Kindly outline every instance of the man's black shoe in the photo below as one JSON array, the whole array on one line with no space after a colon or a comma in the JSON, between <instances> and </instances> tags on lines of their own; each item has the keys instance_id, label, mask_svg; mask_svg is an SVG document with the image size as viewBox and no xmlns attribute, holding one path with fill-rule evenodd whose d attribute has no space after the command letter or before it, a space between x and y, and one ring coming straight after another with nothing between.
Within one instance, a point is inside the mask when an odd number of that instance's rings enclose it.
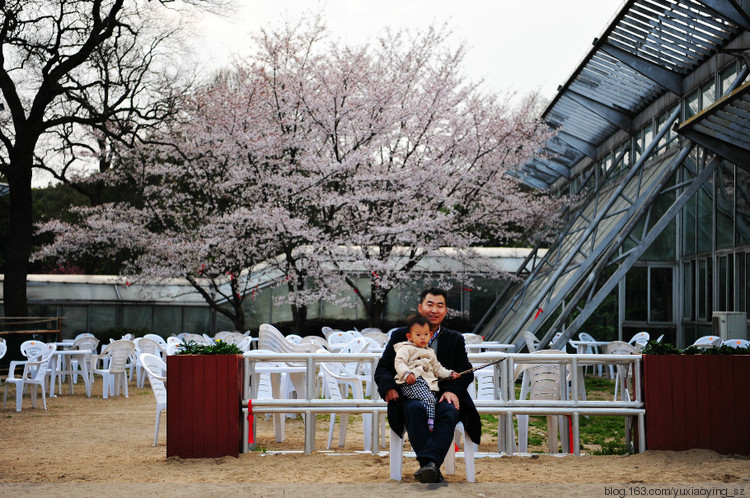
<instances>
[{"instance_id":1,"label":"man's black shoe","mask_svg":"<svg viewBox=\"0 0 750 498\"><path fill-rule=\"evenodd\" d=\"M435 462L430 461L426 464L422 466L419 470L415 472L414 477L421 483L434 483L438 482L439 470Z\"/></svg>"},{"instance_id":2,"label":"man's black shoe","mask_svg":"<svg viewBox=\"0 0 750 498\"><path fill-rule=\"evenodd\" d=\"M438 477L436 481L436 483L445 483L447 482L442 474L438 468Z\"/></svg>"}]
</instances>

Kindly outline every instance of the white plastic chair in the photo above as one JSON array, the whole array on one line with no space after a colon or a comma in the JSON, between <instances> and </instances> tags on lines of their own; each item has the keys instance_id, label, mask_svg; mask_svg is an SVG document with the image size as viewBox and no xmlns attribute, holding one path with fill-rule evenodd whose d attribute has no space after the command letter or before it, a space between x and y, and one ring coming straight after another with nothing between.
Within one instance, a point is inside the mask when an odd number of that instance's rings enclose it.
<instances>
[{"instance_id":1,"label":"white plastic chair","mask_svg":"<svg viewBox=\"0 0 750 498\"><path fill-rule=\"evenodd\" d=\"M160 421L160 415L167 405L167 393L165 384L166 380L166 363L158 357L149 353L142 353L140 356L141 365L149 379L156 402L156 417L153 447L157 445Z\"/></svg>"},{"instance_id":2,"label":"white plastic chair","mask_svg":"<svg viewBox=\"0 0 750 498\"><path fill-rule=\"evenodd\" d=\"M125 397L129 397L128 392L128 381L126 373L126 366L130 357L135 351L135 342L128 340L118 340L107 345L103 350L101 355L92 356L92 362L94 365L93 373L102 376L103 384L103 398L107 399L110 393L114 395L118 395L122 387ZM106 357L109 361L107 366L98 368L98 362Z\"/></svg>"},{"instance_id":3,"label":"white plastic chair","mask_svg":"<svg viewBox=\"0 0 750 498\"><path fill-rule=\"evenodd\" d=\"M233 331L220 331L215 334L214 339L217 340L221 340L226 343L225 337L226 337L232 334L233 334L237 333Z\"/></svg>"},{"instance_id":4,"label":"white plastic chair","mask_svg":"<svg viewBox=\"0 0 750 498\"><path fill-rule=\"evenodd\" d=\"M475 482L475 464L474 459L475 449L475 445L465 432L463 424L460 421L456 426L454 433L454 444L451 444L449 451L445 459L445 472L450 475L455 474L455 461L456 455L455 446L460 442L461 436L463 436L464 446L463 444L464 453L466 477L467 482ZM390 462L390 479L398 481L402 481L403 455L403 438L391 429L390 434L390 450L389 454Z\"/></svg>"},{"instance_id":5,"label":"white plastic chair","mask_svg":"<svg viewBox=\"0 0 750 498\"><path fill-rule=\"evenodd\" d=\"M719 336L707 335L709 336L703 336L697 339L692 345L703 348L711 348L720 346L723 342Z\"/></svg>"},{"instance_id":6,"label":"white plastic chair","mask_svg":"<svg viewBox=\"0 0 750 498\"><path fill-rule=\"evenodd\" d=\"M341 391L342 385L346 386L344 390L346 395L351 388L353 399L364 399L361 381L360 377L352 374L342 369L336 367L337 363L321 363L320 368L323 378L324 394L327 399L336 400L340 400L345 397ZM364 451L369 451L371 447L371 430L372 414L365 413L362 415L363 421ZM339 446L344 448L349 415L348 413L339 413L340 422L339 433ZM331 448L332 441L336 417L336 413L331 413L327 449Z\"/></svg>"},{"instance_id":7,"label":"white plastic chair","mask_svg":"<svg viewBox=\"0 0 750 498\"><path fill-rule=\"evenodd\" d=\"M91 334L83 333L85 334L79 334L69 349L74 350L82 350L80 351L88 350L95 353L100 341ZM70 370L72 371L73 383L77 383L79 372L83 374L83 370L77 358L72 358L70 361ZM61 387L63 380L63 375L58 376ZM89 379L93 380L93 375L89 369Z\"/></svg>"},{"instance_id":8,"label":"white plastic chair","mask_svg":"<svg viewBox=\"0 0 750 498\"><path fill-rule=\"evenodd\" d=\"M355 338L351 332L347 331L334 331L329 334L326 339L329 345L329 348L333 351L338 351L344 347Z\"/></svg>"},{"instance_id":9,"label":"white plastic chair","mask_svg":"<svg viewBox=\"0 0 750 498\"><path fill-rule=\"evenodd\" d=\"M516 372L516 377L522 373L523 377L520 395L521 400L525 399L527 395L530 400L560 400L566 398L567 390L567 381L561 378L561 366L557 363L549 364L529 364L519 365ZM567 451L567 428L563 416L547 415L547 428L550 453L556 453L559 433L563 453ZM518 448L520 453L526 453L528 446L528 435L529 415L517 415L518 425ZM532 353L537 355L548 354L567 354L556 350L543 350Z\"/></svg>"},{"instance_id":10,"label":"white plastic chair","mask_svg":"<svg viewBox=\"0 0 750 498\"><path fill-rule=\"evenodd\" d=\"M578 335L579 341L587 343L592 343L586 345L586 349L584 350L584 354L600 354L599 348L597 344L595 344L596 339L588 333L584 332L580 332ZM593 367L598 370L599 377L602 377L603 372L603 368L602 364L599 364ZM611 372L613 377L614 373L615 372Z\"/></svg>"},{"instance_id":11,"label":"white plastic chair","mask_svg":"<svg viewBox=\"0 0 750 498\"><path fill-rule=\"evenodd\" d=\"M621 401L631 400L628 388L628 381L632 376L632 364L617 364L616 369L615 382L614 401L617 401L619 391ZM623 341L614 341L605 346L605 354L618 355L626 355L639 354L635 346L628 344Z\"/></svg>"},{"instance_id":12,"label":"white plastic chair","mask_svg":"<svg viewBox=\"0 0 750 498\"><path fill-rule=\"evenodd\" d=\"M650 335L647 331L642 331L635 334L628 342L628 344L633 345L638 344L642 347L646 346L646 345L650 339Z\"/></svg>"},{"instance_id":13,"label":"white plastic chair","mask_svg":"<svg viewBox=\"0 0 750 498\"><path fill-rule=\"evenodd\" d=\"M37 388L41 388L44 409L47 410L46 401L45 384L50 362L56 349L56 344L45 344L38 341L33 341L39 344L43 344L43 347L39 349L39 354L33 359L21 361L11 361L9 367L9 373L5 384L3 404L3 411L6 407L6 404L9 384L14 384L16 388L16 411L20 412L22 408L22 403L23 393L26 385L33 386L30 390L30 394L32 398L32 407L36 408L37 404ZM19 377L15 377L15 369L23 364L23 371Z\"/></svg>"},{"instance_id":14,"label":"white plastic chair","mask_svg":"<svg viewBox=\"0 0 750 498\"><path fill-rule=\"evenodd\" d=\"M153 340L157 342L163 348L165 348L167 344L167 341L161 336L157 334L153 333L148 333L143 336L143 338L145 338Z\"/></svg>"},{"instance_id":15,"label":"white plastic chair","mask_svg":"<svg viewBox=\"0 0 750 498\"><path fill-rule=\"evenodd\" d=\"M140 356L145 353L157 356L158 358L162 359L165 351L161 344L153 339L143 336L136 344L136 371L137 387L141 388L144 387L145 379L145 373L142 368L142 363L140 359Z\"/></svg>"},{"instance_id":16,"label":"white plastic chair","mask_svg":"<svg viewBox=\"0 0 750 498\"><path fill-rule=\"evenodd\" d=\"M722 342L722 344L734 348L745 348L750 347L750 341L743 339L729 339ZM0 353L0 359L2 356Z\"/></svg>"}]
</instances>

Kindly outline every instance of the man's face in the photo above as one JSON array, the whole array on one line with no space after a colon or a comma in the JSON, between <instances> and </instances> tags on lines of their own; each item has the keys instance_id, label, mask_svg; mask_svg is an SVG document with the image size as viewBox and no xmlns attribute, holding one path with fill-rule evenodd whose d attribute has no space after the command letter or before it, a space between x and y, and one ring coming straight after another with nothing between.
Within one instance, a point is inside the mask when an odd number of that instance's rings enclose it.
<instances>
[{"instance_id":1,"label":"man's face","mask_svg":"<svg viewBox=\"0 0 750 498\"><path fill-rule=\"evenodd\" d=\"M422 302L418 306L418 312L429 321L431 330L436 331L444 319L447 313L447 309L445 299L442 295L427 294Z\"/></svg>"},{"instance_id":2,"label":"man's face","mask_svg":"<svg viewBox=\"0 0 750 498\"><path fill-rule=\"evenodd\" d=\"M415 324L411 328L407 334L407 339L414 343L418 347L423 348L427 347L432 336L429 325L422 325Z\"/></svg>"}]
</instances>

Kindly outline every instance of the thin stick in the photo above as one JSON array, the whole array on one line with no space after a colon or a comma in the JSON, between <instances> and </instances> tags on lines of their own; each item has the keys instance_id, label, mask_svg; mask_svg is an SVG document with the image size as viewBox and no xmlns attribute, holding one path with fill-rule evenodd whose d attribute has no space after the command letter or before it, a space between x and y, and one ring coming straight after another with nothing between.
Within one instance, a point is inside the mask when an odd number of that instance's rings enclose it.
<instances>
[{"instance_id":1,"label":"thin stick","mask_svg":"<svg viewBox=\"0 0 750 498\"><path fill-rule=\"evenodd\" d=\"M471 373L475 371L501 362L507 359L508 358L504 357L497 360L495 360L486 364L475 367L472 368L459 373L459 377L469 373Z\"/></svg>"}]
</instances>

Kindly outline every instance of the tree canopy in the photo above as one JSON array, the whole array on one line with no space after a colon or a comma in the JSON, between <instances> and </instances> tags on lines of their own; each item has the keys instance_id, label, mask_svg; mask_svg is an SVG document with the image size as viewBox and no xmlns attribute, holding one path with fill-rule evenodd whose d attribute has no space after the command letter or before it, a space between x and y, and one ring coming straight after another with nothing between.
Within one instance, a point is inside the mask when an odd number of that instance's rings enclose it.
<instances>
[{"instance_id":1,"label":"tree canopy","mask_svg":"<svg viewBox=\"0 0 750 498\"><path fill-rule=\"evenodd\" d=\"M297 324L305 320L306 305L321 298L344 305L359 298L374 325L380 324L389 291L424 272L423 259L438 254L455 261L443 271L445 277L500 274L471 248L539 237L556 220L557 200L525 188L509 172L539 151L552 132L538 120L539 98L532 93L517 104L511 97L485 93L460 73L465 48L450 49L447 30L435 28L420 33L388 32L370 45L352 46L327 40L323 24L317 19L259 33L256 56L227 70L210 84L180 100L180 112L170 116L145 144L136 144L116 168L102 176L111 184L136 186L138 202L113 202L79 210L81 225L50 221L42 228L57 233L56 241L40 254L46 256L84 250L133 252L127 271L146 277L187 277L215 308L233 319L237 328L244 326L243 303L248 294L253 268L273 268L277 283L286 286ZM366 288L353 275L367 275Z\"/></svg>"}]
</instances>

